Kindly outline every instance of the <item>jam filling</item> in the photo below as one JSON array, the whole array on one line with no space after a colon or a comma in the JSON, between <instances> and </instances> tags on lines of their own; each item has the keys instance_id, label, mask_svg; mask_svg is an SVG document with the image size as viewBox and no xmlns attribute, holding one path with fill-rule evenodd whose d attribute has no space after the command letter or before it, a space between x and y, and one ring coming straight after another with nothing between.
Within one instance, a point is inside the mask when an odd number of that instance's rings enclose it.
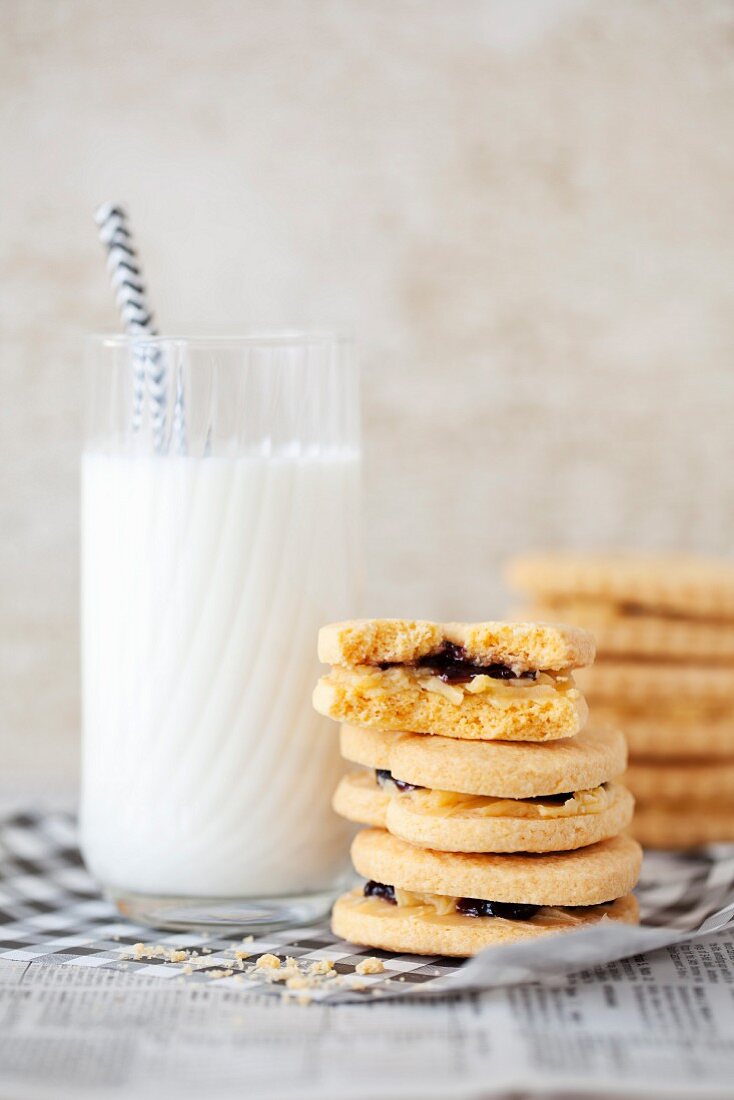
<instances>
[{"instance_id":1,"label":"jam filling","mask_svg":"<svg viewBox=\"0 0 734 1100\"><path fill-rule=\"evenodd\" d=\"M470 898L458 898L456 905L457 912L471 917L497 917L509 920L523 921L531 919L539 911L540 906L525 904L506 903Z\"/></svg>"},{"instance_id":2,"label":"jam filling","mask_svg":"<svg viewBox=\"0 0 734 1100\"><path fill-rule=\"evenodd\" d=\"M363 889L363 893L365 897L376 897L381 898L391 904L396 904L395 891L393 885L388 885L372 880L366 882Z\"/></svg>"},{"instance_id":3,"label":"jam filling","mask_svg":"<svg viewBox=\"0 0 734 1100\"><path fill-rule=\"evenodd\" d=\"M517 903L507 903L465 897L456 899L456 913L471 917L490 917L518 921L531 920L543 907L536 905ZM381 883L371 879L363 886L363 896L368 897L375 897L380 898L393 905L397 904L394 886ZM611 905L612 901L600 903L596 906L589 906L584 908L594 908Z\"/></svg>"},{"instance_id":4,"label":"jam filling","mask_svg":"<svg viewBox=\"0 0 734 1100\"><path fill-rule=\"evenodd\" d=\"M405 792L417 790L427 790L424 786L410 783L394 777L391 771L387 769L375 769L375 776L377 784L384 789L391 785L401 792ZM574 792L568 792L546 795L530 796L518 801L537 803L548 802L554 804L562 805L574 796Z\"/></svg>"},{"instance_id":5,"label":"jam filling","mask_svg":"<svg viewBox=\"0 0 734 1100\"><path fill-rule=\"evenodd\" d=\"M567 792L559 794L531 796L523 800L523 801L535 803L542 802L548 802L561 805L570 799L574 797L574 792Z\"/></svg>"},{"instance_id":6,"label":"jam filling","mask_svg":"<svg viewBox=\"0 0 734 1100\"><path fill-rule=\"evenodd\" d=\"M533 917L539 910L540 906L496 902L470 898L459 898L456 903L457 912L471 917L500 917L511 920L527 920ZM396 904L395 890L393 886L370 880L363 886L363 896L368 897L378 897L392 904Z\"/></svg>"},{"instance_id":7,"label":"jam filling","mask_svg":"<svg viewBox=\"0 0 734 1100\"><path fill-rule=\"evenodd\" d=\"M517 672L507 665L496 663L485 665L475 663L468 659L464 648L447 641L439 652L419 658L415 667L427 669L439 679L448 684L468 683L477 676L484 675L494 679L507 680L517 679L534 680L538 674L533 670ZM400 665L395 663L383 663L379 666L383 671Z\"/></svg>"},{"instance_id":8,"label":"jam filling","mask_svg":"<svg viewBox=\"0 0 734 1100\"><path fill-rule=\"evenodd\" d=\"M375 769L376 782L382 787L392 784L401 792L417 790L426 788L396 778L392 775L391 771L387 769Z\"/></svg>"}]
</instances>

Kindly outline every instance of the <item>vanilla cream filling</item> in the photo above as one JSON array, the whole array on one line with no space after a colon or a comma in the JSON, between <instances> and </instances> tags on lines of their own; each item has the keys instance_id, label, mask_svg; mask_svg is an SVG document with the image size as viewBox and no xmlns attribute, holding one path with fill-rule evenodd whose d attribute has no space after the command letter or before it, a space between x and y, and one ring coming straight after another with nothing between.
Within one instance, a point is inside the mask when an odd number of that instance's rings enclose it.
<instances>
[{"instance_id":1,"label":"vanilla cream filling","mask_svg":"<svg viewBox=\"0 0 734 1100\"><path fill-rule=\"evenodd\" d=\"M605 786L573 792L563 803L548 801L536 801L468 795L448 791L424 789L396 793L396 797L410 799L413 808L419 812L441 817L470 816L479 818L502 817L537 819L548 819L599 814L607 808L610 802L610 795Z\"/></svg>"},{"instance_id":2,"label":"vanilla cream filling","mask_svg":"<svg viewBox=\"0 0 734 1100\"><path fill-rule=\"evenodd\" d=\"M599 814L608 808L611 802L611 795L606 785L571 792L562 804L556 801L551 796L528 799L513 799L504 797L484 796L421 787L411 790L401 790L396 784L397 777L379 779L375 771L375 783L383 790L387 789L390 796L408 802L414 811L435 817L470 816L478 818L503 817L534 819L548 819Z\"/></svg>"},{"instance_id":3,"label":"vanilla cream filling","mask_svg":"<svg viewBox=\"0 0 734 1100\"><path fill-rule=\"evenodd\" d=\"M348 668L335 667L330 674L335 681L348 684L366 698L380 698L389 696L407 688L415 688L443 696L455 704L460 704L467 695L479 695L491 697L494 705L509 705L522 701L542 702L573 690L578 695L571 672L538 672L534 680L518 678L502 680L481 674L464 683L448 684L435 675L430 668L399 666L383 670L369 665Z\"/></svg>"},{"instance_id":4,"label":"vanilla cream filling","mask_svg":"<svg viewBox=\"0 0 734 1100\"><path fill-rule=\"evenodd\" d=\"M456 912L457 898L437 894L416 892L394 887L395 901L399 908L422 906L429 906L439 915L448 915Z\"/></svg>"},{"instance_id":5,"label":"vanilla cream filling","mask_svg":"<svg viewBox=\"0 0 734 1100\"><path fill-rule=\"evenodd\" d=\"M394 887L395 905L381 898L370 897L357 899L361 907L367 908L386 916L397 915L399 911L409 909L414 910L413 914L405 914L429 920L439 918L472 923L483 920L500 921L514 924L518 922L506 917L484 916L471 916L457 911L458 898L425 892L416 892ZM575 907L541 906L536 914L521 922L522 924L541 923L576 924L581 923L591 907Z\"/></svg>"}]
</instances>

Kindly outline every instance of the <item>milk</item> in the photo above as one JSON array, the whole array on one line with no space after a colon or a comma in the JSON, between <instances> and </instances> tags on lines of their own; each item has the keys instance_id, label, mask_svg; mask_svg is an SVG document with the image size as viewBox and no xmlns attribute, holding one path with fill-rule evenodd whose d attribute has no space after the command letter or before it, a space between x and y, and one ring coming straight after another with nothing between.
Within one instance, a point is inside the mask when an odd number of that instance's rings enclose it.
<instances>
[{"instance_id":1,"label":"milk","mask_svg":"<svg viewBox=\"0 0 734 1100\"><path fill-rule=\"evenodd\" d=\"M357 459L349 452L310 457L134 457L88 453L82 467L83 772L81 831L83 854L93 874L113 889L147 894L198 897L244 897L312 892L331 888L344 867L346 825L330 810L330 797L341 770L335 726L314 713L309 699L317 676L316 638L319 625L355 614Z\"/></svg>"}]
</instances>

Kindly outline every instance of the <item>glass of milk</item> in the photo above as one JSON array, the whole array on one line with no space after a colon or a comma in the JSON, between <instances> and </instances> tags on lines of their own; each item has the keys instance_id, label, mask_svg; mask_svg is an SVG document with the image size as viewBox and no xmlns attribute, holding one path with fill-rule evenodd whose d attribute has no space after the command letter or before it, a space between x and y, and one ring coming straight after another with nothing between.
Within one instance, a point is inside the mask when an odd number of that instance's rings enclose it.
<instances>
[{"instance_id":1,"label":"glass of milk","mask_svg":"<svg viewBox=\"0 0 734 1100\"><path fill-rule=\"evenodd\" d=\"M82 610L83 754L80 840L86 864L126 916L161 928L216 926L245 929L305 922L323 916L346 876L348 828L331 810L330 798L341 769L335 726L315 713L309 699L319 672L315 643L320 624L356 615L358 600L359 427L357 374L350 341L332 334L296 334L228 339L92 337L87 349L87 425L82 467Z\"/></svg>"}]
</instances>

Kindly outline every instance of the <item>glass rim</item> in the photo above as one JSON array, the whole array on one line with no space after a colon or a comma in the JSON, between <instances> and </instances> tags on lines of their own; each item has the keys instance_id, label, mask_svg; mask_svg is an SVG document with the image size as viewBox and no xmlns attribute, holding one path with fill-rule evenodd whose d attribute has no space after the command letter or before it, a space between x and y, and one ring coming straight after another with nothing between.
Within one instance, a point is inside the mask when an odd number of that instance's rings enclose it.
<instances>
[{"instance_id":1,"label":"glass rim","mask_svg":"<svg viewBox=\"0 0 734 1100\"><path fill-rule=\"evenodd\" d=\"M295 330L265 330L233 335L213 336L192 334L150 335L145 334L95 333L88 334L85 339L86 344L114 348L133 346L137 344L154 345L173 345L196 348L235 349L249 347L296 347L331 344L339 346L348 346L354 343L354 335L334 330Z\"/></svg>"}]
</instances>

